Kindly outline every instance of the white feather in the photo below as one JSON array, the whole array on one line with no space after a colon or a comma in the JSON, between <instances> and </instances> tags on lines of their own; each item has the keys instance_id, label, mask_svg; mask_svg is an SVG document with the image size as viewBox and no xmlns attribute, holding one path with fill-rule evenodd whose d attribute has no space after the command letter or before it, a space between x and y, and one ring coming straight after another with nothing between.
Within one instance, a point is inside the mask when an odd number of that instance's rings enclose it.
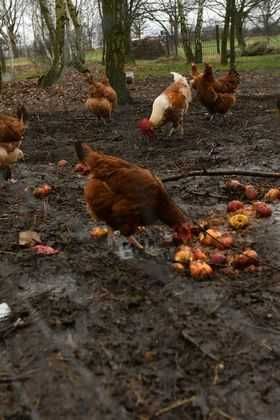
<instances>
[{"instance_id":1,"label":"white feather","mask_svg":"<svg viewBox=\"0 0 280 420\"><path fill-rule=\"evenodd\" d=\"M183 83L187 86L189 86L188 82L186 78L180 74L175 72L171 72L170 74L172 74L174 78L174 82L175 82L179 81Z\"/></svg>"},{"instance_id":2,"label":"white feather","mask_svg":"<svg viewBox=\"0 0 280 420\"><path fill-rule=\"evenodd\" d=\"M152 124L155 128L160 126L164 121L163 117L165 112L168 108L172 108L172 105L168 96L163 92L154 100L151 115L149 119ZM175 82L180 82L179 91L180 89L181 94L185 96L185 104L182 110L183 115L188 109L189 105L192 99L191 89L187 81L187 79L178 73L172 72Z\"/></svg>"},{"instance_id":3,"label":"white feather","mask_svg":"<svg viewBox=\"0 0 280 420\"><path fill-rule=\"evenodd\" d=\"M14 149L14 151L8 153L3 147L0 147L0 166L5 165L6 165L17 162L18 160L22 160L24 157L24 155L21 149L17 148Z\"/></svg>"},{"instance_id":4,"label":"white feather","mask_svg":"<svg viewBox=\"0 0 280 420\"><path fill-rule=\"evenodd\" d=\"M150 120L154 127L157 127L162 121L163 116L166 110L170 107L170 103L168 97L163 93L157 97L154 101L153 104L152 113L150 117Z\"/></svg>"}]
</instances>

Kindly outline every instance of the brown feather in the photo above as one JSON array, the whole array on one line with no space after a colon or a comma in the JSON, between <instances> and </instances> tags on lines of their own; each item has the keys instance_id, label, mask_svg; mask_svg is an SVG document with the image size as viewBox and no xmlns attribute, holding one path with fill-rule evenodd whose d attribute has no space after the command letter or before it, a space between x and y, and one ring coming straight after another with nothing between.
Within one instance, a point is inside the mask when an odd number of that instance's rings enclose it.
<instances>
[{"instance_id":1,"label":"brown feather","mask_svg":"<svg viewBox=\"0 0 280 420\"><path fill-rule=\"evenodd\" d=\"M213 74L212 67L206 63L205 70L197 86L198 97L202 105L206 107L209 113L213 114L217 113L224 114L236 103L236 99L235 94L225 93L220 93L216 91L215 86L215 80Z\"/></svg>"},{"instance_id":2,"label":"brown feather","mask_svg":"<svg viewBox=\"0 0 280 420\"><path fill-rule=\"evenodd\" d=\"M105 118L110 119L112 110L112 104L105 98L88 98L87 102L86 100L86 105L87 109L94 113L98 118Z\"/></svg>"},{"instance_id":3,"label":"brown feather","mask_svg":"<svg viewBox=\"0 0 280 420\"><path fill-rule=\"evenodd\" d=\"M95 152L88 145L80 144L76 148L79 152L79 157L90 167L93 177L88 182L85 188L85 198L88 206L93 214L98 218L104 221L114 229L118 229L125 235L132 235L136 231L138 226L152 224L159 220L171 227L175 227L186 223L187 218L168 195L161 181L155 176L149 170L116 157ZM83 153L80 152L82 147Z\"/></svg>"}]
</instances>

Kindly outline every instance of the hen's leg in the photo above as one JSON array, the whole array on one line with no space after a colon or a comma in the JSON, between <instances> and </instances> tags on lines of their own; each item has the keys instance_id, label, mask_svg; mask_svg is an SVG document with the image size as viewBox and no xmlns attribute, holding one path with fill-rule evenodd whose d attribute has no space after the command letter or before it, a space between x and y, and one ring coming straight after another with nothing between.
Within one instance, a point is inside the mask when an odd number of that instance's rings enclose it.
<instances>
[{"instance_id":1,"label":"hen's leg","mask_svg":"<svg viewBox=\"0 0 280 420\"><path fill-rule=\"evenodd\" d=\"M134 246L138 249L143 250L144 248L137 240L134 236L130 236L128 239L129 244Z\"/></svg>"},{"instance_id":2,"label":"hen's leg","mask_svg":"<svg viewBox=\"0 0 280 420\"><path fill-rule=\"evenodd\" d=\"M180 137L182 137L183 139L184 134L183 119L183 117L180 121L179 125L179 129Z\"/></svg>"},{"instance_id":3,"label":"hen's leg","mask_svg":"<svg viewBox=\"0 0 280 420\"><path fill-rule=\"evenodd\" d=\"M4 180L7 181L12 179L12 175L11 168L8 166L4 166L0 168L0 170Z\"/></svg>"},{"instance_id":4,"label":"hen's leg","mask_svg":"<svg viewBox=\"0 0 280 420\"><path fill-rule=\"evenodd\" d=\"M173 134L175 130L174 126L173 125L169 132L168 137L171 137Z\"/></svg>"},{"instance_id":5,"label":"hen's leg","mask_svg":"<svg viewBox=\"0 0 280 420\"><path fill-rule=\"evenodd\" d=\"M120 233L119 231L115 231L115 233L110 227L108 230L108 242L109 246L113 247L113 245L116 240L120 235ZM144 248L137 240L133 235L132 235L128 237L128 243L132 246L136 247L138 249L143 250Z\"/></svg>"}]
</instances>

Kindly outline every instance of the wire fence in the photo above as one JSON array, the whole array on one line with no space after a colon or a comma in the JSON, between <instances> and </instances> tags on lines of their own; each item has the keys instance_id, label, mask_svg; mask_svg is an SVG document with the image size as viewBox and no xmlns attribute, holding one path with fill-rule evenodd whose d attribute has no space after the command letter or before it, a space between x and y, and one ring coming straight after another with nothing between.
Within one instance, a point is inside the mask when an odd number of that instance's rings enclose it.
<instances>
[{"instance_id":1,"label":"wire fence","mask_svg":"<svg viewBox=\"0 0 280 420\"><path fill-rule=\"evenodd\" d=\"M253 34L255 35L249 33L245 35L245 48L244 55L258 55L267 54L280 53L280 28L278 34L270 35L271 36L260 34ZM219 28L218 32L219 36L213 30L209 31L203 31L202 36L202 48L204 57L211 56L219 55L221 47L221 31ZM236 39L235 43L236 49L237 54L241 54L241 50ZM194 37L191 37L192 45L194 50ZM229 42L228 45L229 48Z\"/></svg>"}]
</instances>

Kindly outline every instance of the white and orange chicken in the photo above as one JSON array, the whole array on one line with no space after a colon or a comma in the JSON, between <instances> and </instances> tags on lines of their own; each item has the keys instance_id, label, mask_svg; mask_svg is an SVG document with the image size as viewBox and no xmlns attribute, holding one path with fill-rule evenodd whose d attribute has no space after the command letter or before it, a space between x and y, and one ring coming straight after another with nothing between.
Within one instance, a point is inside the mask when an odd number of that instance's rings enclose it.
<instances>
[{"instance_id":1,"label":"white and orange chicken","mask_svg":"<svg viewBox=\"0 0 280 420\"><path fill-rule=\"evenodd\" d=\"M26 127L27 123L27 114L26 110L24 106L19 106L17 112L17 117L14 117L2 114L0 116L0 168L4 169L6 179L11 178L11 173L10 164L17 162L19 160L23 159L24 155L20 148Z\"/></svg>"},{"instance_id":2,"label":"white and orange chicken","mask_svg":"<svg viewBox=\"0 0 280 420\"><path fill-rule=\"evenodd\" d=\"M171 136L175 130L180 129L180 134L182 137L184 133L183 124L183 117L187 110L192 99L191 89L186 78L178 73L172 72L174 78L174 82L165 89L153 102L152 113L149 118L145 118L138 123L138 125L143 135L151 138L154 137L156 129L168 123L173 124L168 136Z\"/></svg>"},{"instance_id":3,"label":"white and orange chicken","mask_svg":"<svg viewBox=\"0 0 280 420\"><path fill-rule=\"evenodd\" d=\"M133 244L138 245L132 235L138 230L138 227L154 224L159 220L173 229L177 240L184 242L191 239L191 227L188 219L181 209L178 208L174 202L169 196L162 183L150 170L144 168L116 157L103 154L95 151L88 145L83 143L77 142L75 146L78 157L81 162L88 165L90 169L92 177L88 180L84 190L85 198L89 212L93 218L104 221L113 230L117 230L130 239Z\"/></svg>"}]
</instances>

